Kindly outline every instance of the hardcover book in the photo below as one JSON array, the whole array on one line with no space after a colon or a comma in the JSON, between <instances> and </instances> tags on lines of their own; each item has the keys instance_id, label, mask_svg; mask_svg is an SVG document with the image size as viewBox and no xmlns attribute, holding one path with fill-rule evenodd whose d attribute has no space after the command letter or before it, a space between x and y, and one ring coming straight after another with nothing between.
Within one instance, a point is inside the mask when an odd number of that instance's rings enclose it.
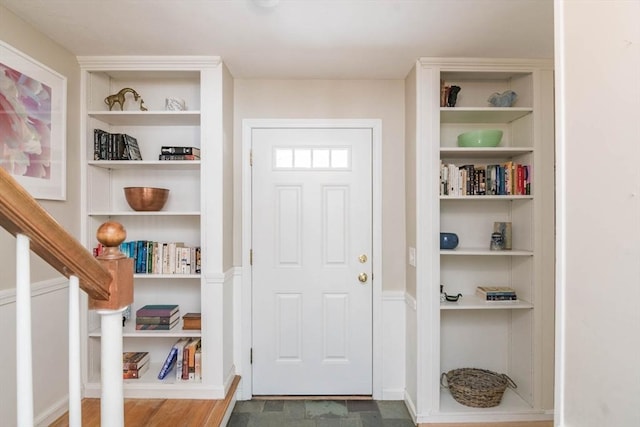
<instances>
[{"instance_id":1,"label":"hardcover book","mask_svg":"<svg viewBox=\"0 0 640 427\"><path fill-rule=\"evenodd\" d=\"M161 146L161 154L165 154L170 155L174 154L177 155L191 155L200 156L200 149L196 147L178 146Z\"/></svg>"},{"instance_id":2,"label":"hardcover book","mask_svg":"<svg viewBox=\"0 0 640 427\"><path fill-rule=\"evenodd\" d=\"M176 326L178 323L178 319L176 319L173 323L167 324L144 324L136 323L136 330L169 330Z\"/></svg>"},{"instance_id":3,"label":"hardcover book","mask_svg":"<svg viewBox=\"0 0 640 427\"><path fill-rule=\"evenodd\" d=\"M136 311L136 316L141 317L171 316L179 311L179 306L175 304L152 304L150 305L146 305Z\"/></svg>"},{"instance_id":4,"label":"hardcover book","mask_svg":"<svg viewBox=\"0 0 640 427\"><path fill-rule=\"evenodd\" d=\"M200 160L200 156L188 154L160 154L159 156L159 160L163 161L170 160Z\"/></svg>"},{"instance_id":5,"label":"hardcover book","mask_svg":"<svg viewBox=\"0 0 640 427\"><path fill-rule=\"evenodd\" d=\"M179 311L170 316L140 316L136 317L136 324L159 325L169 325L175 323L179 318Z\"/></svg>"},{"instance_id":6,"label":"hardcover book","mask_svg":"<svg viewBox=\"0 0 640 427\"><path fill-rule=\"evenodd\" d=\"M149 364L148 362L136 369L133 369L123 370L123 379L137 379L141 377L149 368L150 362Z\"/></svg>"},{"instance_id":7,"label":"hardcover book","mask_svg":"<svg viewBox=\"0 0 640 427\"><path fill-rule=\"evenodd\" d=\"M150 360L150 356L148 352L123 352L123 370L138 369L145 364Z\"/></svg>"}]
</instances>

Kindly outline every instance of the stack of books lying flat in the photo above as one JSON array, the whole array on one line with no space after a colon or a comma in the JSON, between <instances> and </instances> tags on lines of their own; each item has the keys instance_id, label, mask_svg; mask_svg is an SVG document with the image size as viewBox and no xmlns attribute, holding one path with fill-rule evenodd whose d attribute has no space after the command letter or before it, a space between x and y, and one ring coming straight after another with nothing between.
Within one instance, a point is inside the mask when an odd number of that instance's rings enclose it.
<instances>
[{"instance_id":1,"label":"stack of books lying flat","mask_svg":"<svg viewBox=\"0 0 640 427\"><path fill-rule=\"evenodd\" d=\"M137 379L141 377L143 373L147 371L149 367L150 363L150 356L148 352L123 352L123 379Z\"/></svg>"},{"instance_id":2,"label":"stack of books lying flat","mask_svg":"<svg viewBox=\"0 0 640 427\"><path fill-rule=\"evenodd\" d=\"M200 160L200 149L196 147L170 146L161 146L161 153L159 156L159 160Z\"/></svg>"},{"instance_id":3,"label":"stack of books lying flat","mask_svg":"<svg viewBox=\"0 0 640 427\"><path fill-rule=\"evenodd\" d=\"M136 312L136 330L170 330L178 323L180 316L178 305L169 304L167 305L146 305L138 310Z\"/></svg>"},{"instance_id":4,"label":"stack of books lying flat","mask_svg":"<svg viewBox=\"0 0 640 427\"><path fill-rule=\"evenodd\" d=\"M514 289L509 287L501 286L478 286L476 290L476 294L487 301L517 301L518 299L517 295Z\"/></svg>"}]
</instances>

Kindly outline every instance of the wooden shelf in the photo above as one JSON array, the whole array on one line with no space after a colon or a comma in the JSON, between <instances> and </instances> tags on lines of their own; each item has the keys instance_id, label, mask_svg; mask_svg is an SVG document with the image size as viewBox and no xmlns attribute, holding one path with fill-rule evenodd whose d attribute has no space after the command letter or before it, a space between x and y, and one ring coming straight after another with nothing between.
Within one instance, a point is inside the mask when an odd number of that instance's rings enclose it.
<instances>
[{"instance_id":1,"label":"wooden shelf","mask_svg":"<svg viewBox=\"0 0 640 427\"><path fill-rule=\"evenodd\" d=\"M171 337L169 338L194 337L201 337L201 330L182 330L183 322L181 318L173 329L167 330L135 330L135 315L132 315L132 319L128 320L122 332L123 337L144 338L164 338ZM89 333L89 336L94 338L101 337L101 329L97 328Z\"/></svg>"},{"instance_id":2,"label":"wooden shelf","mask_svg":"<svg viewBox=\"0 0 640 427\"><path fill-rule=\"evenodd\" d=\"M533 195L519 195L521 196L513 195L475 195L457 196L441 195L440 198L441 201L446 200L480 200L484 201L491 200L497 201L516 200L529 200L533 199Z\"/></svg>"},{"instance_id":3,"label":"wooden shelf","mask_svg":"<svg viewBox=\"0 0 640 427\"><path fill-rule=\"evenodd\" d=\"M120 216L200 216L200 211L95 211L93 212L89 212L87 215L94 217L105 216L109 217Z\"/></svg>"},{"instance_id":4,"label":"wooden shelf","mask_svg":"<svg viewBox=\"0 0 640 427\"><path fill-rule=\"evenodd\" d=\"M196 126L200 125L200 111L88 111L89 118L90 117L112 125L143 126Z\"/></svg>"},{"instance_id":5,"label":"wooden shelf","mask_svg":"<svg viewBox=\"0 0 640 427\"><path fill-rule=\"evenodd\" d=\"M454 249L440 249L440 255L455 256L533 256L533 251L527 250L491 250L483 248L458 248Z\"/></svg>"},{"instance_id":6,"label":"wooden shelf","mask_svg":"<svg viewBox=\"0 0 640 427\"><path fill-rule=\"evenodd\" d=\"M466 158L481 159L504 158L510 158L533 153L534 149L530 147L480 147L476 148L454 147L448 148L444 147L440 149L440 159L459 159Z\"/></svg>"},{"instance_id":7,"label":"wooden shelf","mask_svg":"<svg viewBox=\"0 0 640 427\"><path fill-rule=\"evenodd\" d=\"M174 169L178 170L185 169L199 169L201 165L201 160L169 161L126 161L128 160L120 161L95 160L87 162L89 166L112 170L127 169L146 169L161 170Z\"/></svg>"},{"instance_id":8,"label":"wooden shelf","mask_svg":"<svg viewBox=\"0 0 640 427\"><path fill-rule=\"evenodd\" d=\"M531 420L533 414L539 414L541 419L548 419L549 415L545 414L538 410L534 410L531 405L524 400L515 392L508 388L505 391L501 403L497 406L489 408L475 408L466 406L459 403L454 399L448 389L441 387L440 410L438 415L449 415L453 416L448 420L453 420L455 416L466 417L473 415L480 417L486 417L490 420L495 421L501 418L488 418L493 416L506 415L513 417L517 415L525 415L527 420Z\"/></svg>"},{"instance_id":9,"label":"wooden shelf","mask_svg":"<svg viewBox=\"0 0 640 427\"><path fill-rule=\"evenodd\" d=\"M458 301L454 302L445 301L440 303L440 310L493 310L516 309L529 309L533 308L533 304L525 300L509 301L487 301L476 295L463 295Z\"/></svg>"},{"instance_id":10,"label":"wooden shelf","mask_svg":"<svg viewBox=\"0 0 640 427\"><path fill-rule=\"evenodd\" d=\"M455 107L442 107L440 110L441 123L509 123L532 113L532 108L505 108L483 107L477 108Z\"/></svg>"},{"instance_id":11,"label":"wooden shelf","mask_svg":"<svg viewBox=\"0 0 640 427\"><path fill-rule=\"evenodd\" d=\"M173 279L171 280L180 279L200 279L202 275L198 274L134 274L134 278L139 279Z\"/></svg>"}]
</instances>

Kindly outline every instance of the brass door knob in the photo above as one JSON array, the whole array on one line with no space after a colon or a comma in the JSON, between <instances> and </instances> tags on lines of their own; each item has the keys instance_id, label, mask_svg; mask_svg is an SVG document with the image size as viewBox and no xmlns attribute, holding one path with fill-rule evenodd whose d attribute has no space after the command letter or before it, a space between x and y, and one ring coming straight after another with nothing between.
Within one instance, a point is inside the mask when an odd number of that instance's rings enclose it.
<instances>
[{"instance_id":1,"label":"brass door knob","mask_svg":"<svg viewBox=\"0 0 640 427\"><path fill-rule=\"evenodd\" d=\"M366 283L368 279L368 278L367 274L363 272L358 275L358 280L363 283Z\"/></svg>"}]
</instances>

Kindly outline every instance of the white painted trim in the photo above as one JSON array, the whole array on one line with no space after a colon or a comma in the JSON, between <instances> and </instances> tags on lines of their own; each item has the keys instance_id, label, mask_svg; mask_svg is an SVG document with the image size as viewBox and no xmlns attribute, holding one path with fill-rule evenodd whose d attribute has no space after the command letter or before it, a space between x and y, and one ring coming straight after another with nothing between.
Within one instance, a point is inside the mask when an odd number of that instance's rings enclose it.
<instances>
[{"instance_id":1,"label":"white painted trim","mask_svg":"<svg viewBox=\"0 0 640 427\"><path fill-rule=\"evenodd\" d=\"M555 82L555 154L556 160L555 175L555 184L556 262L556 269L555 280L556 284L555 305L555 344L554 401L555 421L556 425L563 425L565 420L565 377L566 349L565 345L566 325L565 297L566 283L566 253L567 239L566 232L567 228L566 207L566 177L565 128L566 122L565 113L566 109L565 78L566 71L565 32L564 1L556 0L554 4L554 22Z\"/></svg>"},{"instance_id":2,"label":"white painted trim","mask_svg":"<svg viewBox=\"0 0 640 427\"><path fill-rule=\"evenodd\" d=\"M405 293L405 300L407 307L414 311L417 311L417 302L415 298L411 295L407 293Z\"/></svg>"},{"instance_id":3,"label":"white painted trim","mask_svg":"<svg viewBox=\"0 0 640 427\"><path fill-rule=\"evenodd\" d=\"M62 277L58 278L37 282L31 284L31 298L59 291L67 288L69 283L67 278ZM16 292L15 288L11 288L0 291L0 307L6 305L15 304L16 298Z\"/></svg>"},{"instance_id":4,"label":"white painted trim","mask_svg":"<svg viewBox=\"0 0 640 427\"><path fill-rule=\"evenodd\" d=\"M40 426L45 427L51 425L55 421L61 416L65 414L68 410L69 405L69 401L66 396L59 400L47 408L41 413L37 415L34 421L34 425L40 427Z\"/></svg>"},{"instance_id":5,"label":"white painted trim","mask_svg":"<svg viewBox=\"0 0 640 427\"><path fill-rule=\"evenodd\" d=\"M244 119L242 123L242 305L244 309L242 313L242 345L238 368L244 378L241 393L241 399L250 399L252 395L252 378L250 366L250 352L252 343L251 314L251 267L249 263L249 250L251 246L251 178L250 157L252 129L257 128L302 128L306 127L325 128L368 128L372 130L372 181L373 267L372 294L373 318L372 326L373 330L373 369L372 376L373 398L379 400L382 396L382 290L382 172L382 124L380 119Z\"/></svg>"}]
</instances>

